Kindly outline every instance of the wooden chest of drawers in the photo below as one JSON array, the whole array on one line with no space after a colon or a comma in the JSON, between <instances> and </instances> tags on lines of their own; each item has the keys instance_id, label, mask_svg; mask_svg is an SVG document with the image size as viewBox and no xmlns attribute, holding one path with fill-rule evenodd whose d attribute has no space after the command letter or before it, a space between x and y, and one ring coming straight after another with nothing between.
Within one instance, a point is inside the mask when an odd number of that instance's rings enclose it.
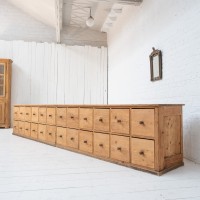
<instances>
[{"instance_id":1,"label":"wooden chest of drawers","mask_svg":"<svg viewBox=\"0 0 200 200\"><path fill-rule=\"evenodd\" d=\"M183 152L182 129L182 105L165 105L157 104L155 105L16 105L14 108L13 134L28 138L52 145L88 155L98 158L141 170L148 171L160 175L170 170L183 165Z\"/></svg>"}]
</instances>

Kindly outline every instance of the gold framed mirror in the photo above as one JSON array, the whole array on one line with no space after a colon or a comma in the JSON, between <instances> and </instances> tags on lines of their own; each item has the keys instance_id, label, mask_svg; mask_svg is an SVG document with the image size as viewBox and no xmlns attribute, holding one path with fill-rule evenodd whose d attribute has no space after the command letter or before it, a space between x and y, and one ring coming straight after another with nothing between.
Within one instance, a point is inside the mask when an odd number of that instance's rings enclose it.
<instances>
[{"instance_id":1,"label":"gold framed mirror","mask_svg":"<svg viewBox=\"0 0 200 200\"><path fill-rule=\"evenodd\" d=\"M156 50L154 47L152 48L153 50L149 57L150 59L150 67L151 81L161 80L162 78L162 54L160 50Z\"/></svg>"}]
</instances>

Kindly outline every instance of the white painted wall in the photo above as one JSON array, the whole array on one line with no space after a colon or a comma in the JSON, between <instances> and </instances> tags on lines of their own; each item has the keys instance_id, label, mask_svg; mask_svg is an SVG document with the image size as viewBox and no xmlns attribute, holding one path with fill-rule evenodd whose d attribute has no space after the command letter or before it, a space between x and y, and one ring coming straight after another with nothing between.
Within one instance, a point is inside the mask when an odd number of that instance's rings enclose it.
<instances>
[{"instance_id":1,"label":"white painted wall","mask_svg":"<svg viewBox=\"0 0 200 200\"><path fill-rule=\"evenodd\" d=\"M200 0L144 0L141 6L125 8L121 16L110 31L108 35L108 50L109 60L108 85L109 103L181 103L185 104L184 111L184 153L187 158L200 163L200 24ZM163 80L155 82L150 81L149 55L152 50L152 46L163 51Z\"/></svg>"},{"instance_id":2,"label":"white painted wall","mask_svg":"<svg viewBox=\"0 0 200 200\"><path fill-rule=\"evenodd\" d=\"M0 58L9 58L13 60L12 75L12 105L17 104L107 104L107 48L103 47L102 48L86 46L71 46L43 43L16 41L11 42L0 40Z\"/></svg>"}]
</instances>

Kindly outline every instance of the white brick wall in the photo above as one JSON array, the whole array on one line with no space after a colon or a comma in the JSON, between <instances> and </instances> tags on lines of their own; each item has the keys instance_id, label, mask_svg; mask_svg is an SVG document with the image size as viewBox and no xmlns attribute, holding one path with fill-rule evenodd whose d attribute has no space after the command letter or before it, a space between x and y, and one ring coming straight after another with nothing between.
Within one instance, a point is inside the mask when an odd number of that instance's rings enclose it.
<instances>
[{"instance_id":1,"label":"white brick wall","mask_svg":"<svg viewBox=\"0 0 200 200\"><path fill-rule=\"evenodd\" d=\"M132 7L124 9L123 13L108 35L109 63L109 81L108 85L109 89L109 103L185 103L184 111L184 153L187 158L200 163L200 0L144 0L140 7ZM163 80L155 82L150 81L149 55L152 51L152 47L162 50L163 56Z\"/></svg>"}]
</instances>

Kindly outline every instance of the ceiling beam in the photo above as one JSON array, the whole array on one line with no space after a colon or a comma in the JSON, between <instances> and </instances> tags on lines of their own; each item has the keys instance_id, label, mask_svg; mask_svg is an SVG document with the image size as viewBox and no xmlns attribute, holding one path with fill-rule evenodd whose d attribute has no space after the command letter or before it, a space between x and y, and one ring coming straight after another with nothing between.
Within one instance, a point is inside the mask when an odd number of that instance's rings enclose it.
<instances>
[{"instance_id":1,"label":"ceiling beam","mask_svg":"<svg viewBox=\"0 0 200 200\"><path fill-rule=\"evenodd\" d=\"M56 26L56 42L59 43L61 42L61 36L62 24L63 24L62 20L63 0L55 0L55 10Z\"/></svg>"}]
</instances>

